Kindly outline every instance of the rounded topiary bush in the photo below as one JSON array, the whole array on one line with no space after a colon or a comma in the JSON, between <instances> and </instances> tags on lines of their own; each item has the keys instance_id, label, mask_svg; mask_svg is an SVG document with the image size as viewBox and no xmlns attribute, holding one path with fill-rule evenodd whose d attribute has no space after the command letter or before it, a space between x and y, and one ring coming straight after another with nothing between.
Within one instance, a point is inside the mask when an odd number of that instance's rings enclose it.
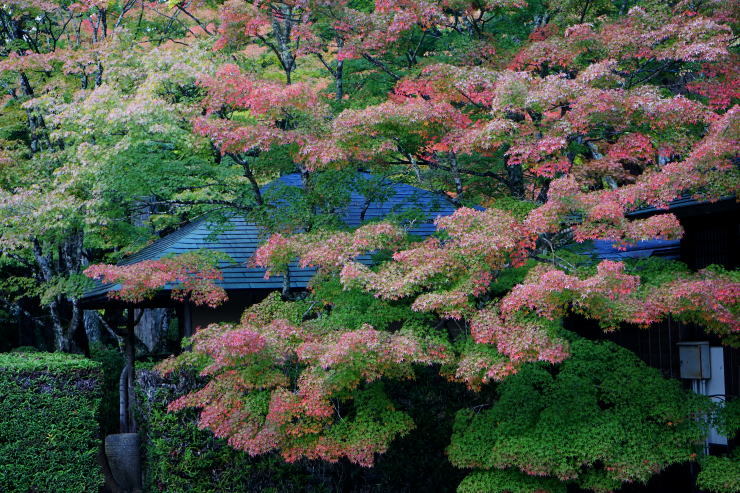
<instances>
[{"instance_id":1,"label":"rounded topiary bush","mask_svg":"<svg viewBox=\"0 0 740 493\"><path fill-rule=\"evenodd\" d=\"M72 493L98 491L103 481L103 474L97 463L99 444L99 431L98 412L101 396L101 371L99 363L78 356L59 353L16 353L0 354L0 491Z\"/></svg>"},{"instance_id":2,"label":"rounded topiary bush","mask_svg":"<svg viewBox=\"0 0 740 493\"><path fill-rule=\"evenodd\" d=\"M553 480L563 481L562 491L568 483L587 490L602 492L618 490L624 483L646 483L650 478L673 465L686 463L698 458L706 431L706 420L697 418L709 416L713 408L708 398L684 390L678 381L664 378L657 369L650 368L629 351L612 343L577 339L571 343L571 356L559 365L533 364L524 366L519 373L508 378L497 387L498 398L489 408L477 411L463 410L458 413L448 454L453 465L475 470L461 485L459 491L464 493L483 492L555 491Z\"/></svg>"}]
</instances>

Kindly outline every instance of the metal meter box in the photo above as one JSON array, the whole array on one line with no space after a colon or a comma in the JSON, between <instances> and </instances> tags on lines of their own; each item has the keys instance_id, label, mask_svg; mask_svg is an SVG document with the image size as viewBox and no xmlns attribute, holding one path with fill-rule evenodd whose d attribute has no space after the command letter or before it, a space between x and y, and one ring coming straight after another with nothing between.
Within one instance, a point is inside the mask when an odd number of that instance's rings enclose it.
<instances>
[{"instance_id":1,"label":"metal meter box","mask_svg":"<svg viewBox=\"0 0 740 493\"><path fill-rule=\"evenodd\" d=\"M707 379L711 378L711 372L710 349L708 342L682 342L677 344L679 348L680 368L680 377L684 379Z\"/></svg>"}]
</instances>

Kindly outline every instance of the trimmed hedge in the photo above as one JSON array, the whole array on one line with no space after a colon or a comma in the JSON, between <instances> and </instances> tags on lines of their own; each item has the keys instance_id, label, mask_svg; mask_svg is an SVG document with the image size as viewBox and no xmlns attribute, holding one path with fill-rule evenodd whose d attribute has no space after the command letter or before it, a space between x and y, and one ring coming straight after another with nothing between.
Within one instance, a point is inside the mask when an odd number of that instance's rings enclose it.
<instances>
[{"instance_id":1,"label":"trimmed hedge","mask_svg":"<svg viewBox=\"0 0 740 493\"><path fill-rule=\"evenodd\" d=\"M197 425L197 412L190 410L174 413L166 412L167 404L179 396L195 388L196 382L194 375L184 372L176 374L167 379L162 379L156 372L145 369L146 364L137 365L137 398L139 406L138 422L144 451L144 490L148 492L184 493L291 492L324 492L330 490L319 478L300 465L285 463L279 456L272 454L255 457L229 447L225 440L215 438L210 431L199 429Z\"/></svg>"},{"instance_id":2,"label":"trimmed hedge","mask_svg":"<svg viewBox=\"0 0 740 493\"><path fill-rule=\"evenodd\" d=\"M80 356L58 353L2 353L0 357L0 491L73 493L98 491L103 482L103 474L97 462L97 456L100 445L98 415L101 396L101 376L100 364Z\"/></svg>"}]
</instances>

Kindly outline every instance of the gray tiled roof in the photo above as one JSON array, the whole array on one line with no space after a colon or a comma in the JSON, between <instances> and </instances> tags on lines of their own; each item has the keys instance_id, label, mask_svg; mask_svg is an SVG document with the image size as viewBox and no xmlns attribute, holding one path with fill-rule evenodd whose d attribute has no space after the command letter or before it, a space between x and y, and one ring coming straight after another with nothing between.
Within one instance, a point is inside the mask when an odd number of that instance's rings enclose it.
<instances>
[{"instance_id":1,"label":"gray tiled roof","mask_svg":"<svg viewBox=\"0 0 740 493\"><path fill-rule=\"evenodd\" d=\"M651 206L640 208L625 215L631 219L638 219L657 214L670 213L674 214L681 220L688 217L706 215L724 211L736 211L738 207L737 199L733 196L725 196L713 202L698 200L689 196L682 196L668 203L665 209ZM621 250L617 249L610 240L595 240L593 253L599 258L619 260L630 258L644 258L652 256L657 256L675 260L680 259L681 245L681 240L662 240L657 238L652 240L642 241Z\"/></svg>"},{"instance_id":2,"label":"gray tiled roof","mask_svg":"<svg viewBox=\"0 0 740 493\"><path fill-rule=\"evenodd\" d=\"M676 260L680 258L680 240L667 240L653 239L655 240L640 241L633 245L630 245L622 249L615 247L613 242L609 240L594 240L592 253L599 259L619 260L623 260L631 258L645 258L653 256L663 257L667 259Z\"/></svg>"},{"instance_id":3,"label":"gray tiled roof","mask_svg":"<svg viewBox=\"0 0 740 493\"><path fill-rule=\"evenodd\" d=\"M706 212L714 212L719 208L737 209L737 198L734 196L725 196L713 201L698 200L690 196L684 195L669 202L665 208L661 208L650 206L646 206L626 214L627 218L635 218L669 212L679 216L686 213L687 209L693 212L699 212L706 208Z\"/></svg>"},{"instance_id":4,"label":"gray tiled roof","mask_svg":"<svg viewBox=\"0 0 740 493\"><path fill-rule=\"evenodd\" d=\"M283 280L280 275L265 279L265 269L247 267L246 263L252 256L257 247L266 239L265 231L239 216L235 215L227 219L227 224L217 224L204 217L188 224L154 242L122 261L120 265L127 265L146 260L152 260L200 249L207 249L222 252L230 256L235 262L222 262L219 266L223 273L223 280L218 282L225 290L281 289ZM424 237L431 235L435 230L433 222L436 217L450 215L456 210L451 204L436 194L409 185L389 182L393 194L387 200L370 204L365 213L365 221L384 217L391 213L414 209L422 210L426 215L426 222L414 224L409 232ZM361 224L361 212L365 205L365 198L353 191L348 207L338 212L348 226L355 227ZM293 263L289 268L291 288L305 288L315 272L315 269L304 269ZM83 303L101 299L110 290L119 289L119 285L104 285L99 283L84 295ZM299 174L291 174L280 178L268 186L274 186L276 182L290 186L301 186ZM363 262L369 262L369 258L362 258Z\"/></svg>"}]
</instances>

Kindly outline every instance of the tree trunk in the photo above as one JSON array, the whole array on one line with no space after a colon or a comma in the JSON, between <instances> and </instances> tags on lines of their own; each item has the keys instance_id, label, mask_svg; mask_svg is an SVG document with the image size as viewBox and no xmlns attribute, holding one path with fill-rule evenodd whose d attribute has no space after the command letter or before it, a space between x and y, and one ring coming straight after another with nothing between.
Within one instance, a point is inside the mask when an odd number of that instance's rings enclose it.
<instances>
[{"instance_id":1,"label":"tree trunk","mask_svg":"<svg viewBox=\"0 0 740 493\"><path fill-rule=\"evenodd\" d=\"M540 190L536 199L537 202L542 204L547 203L550 184L550 182L546 182Z\"/></svg>"},{"instance_id":2,"label":"tree trunk","mask_svg":"<svg viewBox=\"0 0 740 493\"><path fill-rule=\"evenodd\" d=\"M92 310L83 310L83 325L88 340L91 344L100 343L102 340L102 333L100 321L96 312Z\"/></svg>"},{"instance_id":3,"label":"tree trunk","mask_svg":"<svg viewBox=\"0 0 740 493\"><path fill-rule=\"evenodd\" d=\"M272 15L272 25L276 43L276 51L286 77L286 83L290 86L292 72L295 66L295 56L291 49L291 42L293 23L294 22L292 18L293 14L291 6L283 5L280 8L280 16ZM283 23L279 22L282 17Z\"/></svg>"},{"instance_id":4,"label":"tree trunk","mask_svg":"<svg viewBox=\"0 0 740 493\"><path fill-rule=\"evenodd\" d=\"M31 151L35 153L50 147L48 137L45 132L45 123L43 117L35 113L33 109L29 108L26 110L29 132L31 140L30 145ZM24 72L20 72L19 78L21 91L23 95L30 99L34 97L34 92L27 77Z\"/></svg>"},{"instance_id":5,"label":"tree trunk","mask_svg":"<svg viewBox=\"0 0 740 493\"><path fill-rule=\"evenodd\" d=\"M66 237L57 248L49 247L45 249L37 239L33 239L33 250L36 262L39 268L42 280L46 283L52 282L57 278L77 274L81 271L82 261L83 231L77 230ZM69 298L63 295L58 295L48 303L48 307L55 339L55 349L59 351L68 352L74 349L72 338L76 332L80 329L82 321L82 312L77 298ZM56 257L47 251L52 249L58 250Z\"/></svg>"},{"instance_id":6,"label":"tree trunk","mask_svg":"<svg viewBox=\"0 0 740 493\"><path fill-rule=\"evenodd\" d=\"M523 171L521 165L510 165L506 164L507 178L508 186L512 195L513 196L518 199L523 199L525 195L523 175Z\"/></svg>"},{"instance_id":7,"label":"tree trunk","mask_svg":"<svg viewBox=\"0 0 740 493\"><path fill-rule=\"evenodd\" d=\"M344 95L343 80L343 68L344 60L337 60L337 65L334 71L335 87L335 96L336 100L342 100ZM338 49L341 49L344 45L344 40L340 37L336 39Z\"/></svg>"},{"instance_id":8,"label":"tree trunk","mask_svg":"<svg viewBox=\"0 0 740 493\"><path fill-rule=\"evenodd\" d=\"M452 200L453 204L458 208L462 205L461 199L464 191L458 163L455 152L449 152L450 162L450 167L452 174L452 178L454 183L456 196Z\"/></svg>"}]
</instances>

